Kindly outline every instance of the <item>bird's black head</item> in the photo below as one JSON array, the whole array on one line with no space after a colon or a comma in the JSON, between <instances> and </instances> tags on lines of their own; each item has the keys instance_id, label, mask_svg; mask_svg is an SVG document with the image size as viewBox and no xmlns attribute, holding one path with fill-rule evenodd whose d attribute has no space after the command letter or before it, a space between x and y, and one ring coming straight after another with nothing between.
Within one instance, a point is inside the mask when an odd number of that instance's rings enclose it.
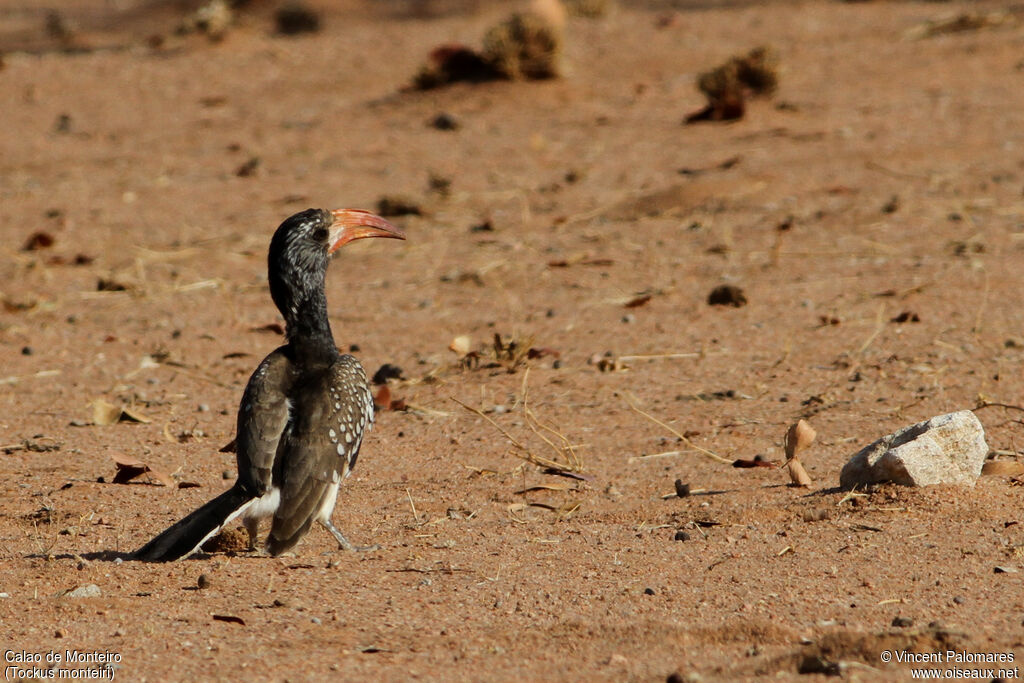
<instances>
[{"instance_id":1,"label":"bird's black head","mask_svg":"<svg viewBox=\"0 0 1024 683\"><path fill-rule=\"evenodd\" d=\"M295 312L303 293L315 291L318 287L322 289L329 256L330 229L333 222L331 212L319 209L309 209L287 218L277 229L271 241L268 257L268 266L271 295L275 303L286 319L290 318L289 314Z\"/></svg>"},{"instance_id":2,"label":"bird's black head","mask_svg":"<svg viewBox=\"0 0 1024 683\"><path fill-rule=\"evenodd\" d=\"M279 226L272 239L268 256L269 281L272 298L289 325L289 337L301 327L303 317L322 316L326 322L326 306L324 294L324 279L330 255L343 245L353 240L374 237L406 239L403 231L382 218L366 211L351 209L332 210L309 209L289 217Z\"/></svg>"}]
</instances>

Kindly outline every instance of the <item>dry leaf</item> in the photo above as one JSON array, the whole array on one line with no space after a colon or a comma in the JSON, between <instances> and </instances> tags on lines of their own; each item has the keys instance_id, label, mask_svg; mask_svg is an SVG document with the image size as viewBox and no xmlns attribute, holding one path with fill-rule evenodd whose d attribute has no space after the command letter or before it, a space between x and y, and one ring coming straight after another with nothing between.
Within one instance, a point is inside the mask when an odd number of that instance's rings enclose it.
<instances>
[{"instance_id":1,"label":"dry leaf","mask_svg":"<svg viewBox=\"0 0 1024 683\"><path fill-rule=\"evenodd\" d=\"M521 495L530 492L545 490L556 491L563 491L573 488L566 484L540 484L521 489L514 492L516 494Z\"/></svg>"},{"instance_id":2,"label":"dry leaf","mask_svg":"<svg viewBox=\"0 0 1024 683\"><path fill-rule=\"evenodd\" d=\"M113 478L112 483L119 484L125 484L139 476L146 473L150 474L152 478L164 485L172 488L176 486L174 480L167 474L163 472L152 468L143 462L129 456L121 455L111 455L117 468L117 472Z\"/></svg>"},{"instance_id":3,"label":"dry leaf","mask_svg":"<svg viewBox=\"0 0 1024 683\"><path fill-rule=\"evenodd\" d=\"M118 422L122 413L122 408L111 404L102 399L97 399L92 402L93 414L93 424L100 426L106 426Z\"/></svg>"},{"instance_id":4,"label":"dry leaf","mask_svg":"<svg viewBox=\"0 0 1024 683\"><path fill-rule=\"evenodd\" d=\"M812 483L810 478L799 459L800 458L794 457L789 461L787 466L792 483L798 486L805 487L810 487Z\"/></svg>"},{"instance_id":5,"label":"dry leaf","mask_svg":"<svg viewBox=\"0 0 1024 683\"><path fill-rule=\"evenodd\" d=\"M391 393L388 385L385 384L381 386L374 398L374 405L376 409L382 410L386 410L390 407L391 401Z\"/></svg>"},{"instance_id":6,"label":"dry leaf","mask_svg":"<svg viewBox=\"0 0 1024 683\"><path fill-rule=\"evenodd\" d=\"M651 300L652 296L651 294L643 294L635 297L630 300L623 305L627 308L634 308L642 306L647 303Z\"/></svg>"},{"instance_id":7,"label":"dry leaf","mask_svg":"<svg viewBox=\"0 0 1024 683\"><path fill-rule=\"evenodd\" d=\"M816 437L816 432L806 420L801 419L790 427L784 438L784 444L787 460L793 458L800 452L809 447Z\"/></svg>"},{"instance_id":8,"label":"dry leaf","mask_svg":"<svg viewBox=\"0 0 1024 683\"><path fill-rule=\"evenodd\" d=\"M737 459L733 461L732 466L735 468L756 468L760 467L765 468L774 468L776 465L769 461L755 458L756 459Z\"/></svg>"},{"instance_id":9,"label":"dry leaf","mask_svg":"<svg viewBox=\"0 0 1024 683\"><path fill-rule=\"evenodd\" d=\"M97 399L92 402L93 414L93 424L100 426L105 426L122 421L127 421L143 423L149 423L151 420L132 408L116 406L102 399Z\"/></svg>"},{"instance_id":10,"label":"dry leaf","mask_svg":"<svg viewBox=\"0 0 1024 683\"><path fill-rule=\"evenodd\" d=\"M141 423L149 423L151 420L132 408L128 407L125 407L121 410L120 421L131 421Z\"/></svg>"},{"instance_id":11,"label":"dry leaf","mask_svg":"<svg viewBox=\"0 0 1024 683\"><path fill-rule=\"evenodd\" d=\"M454 352L461 358L469 354L472 349L472 339L467 335L461 335L454 338L450 343L448 349Z\"/></svg>"},{"instance_id":12,"label":"dry leaf","mask_svg":"<svg viewBox=\"0 0 1024 683\"><path fill-rule=\"evenodd\" d=\"M245 624L244 620L238 616L230 615L222 615L214 614L212 616L213 620L242 625L244 626Z\"/></svg>"}]
</instances>

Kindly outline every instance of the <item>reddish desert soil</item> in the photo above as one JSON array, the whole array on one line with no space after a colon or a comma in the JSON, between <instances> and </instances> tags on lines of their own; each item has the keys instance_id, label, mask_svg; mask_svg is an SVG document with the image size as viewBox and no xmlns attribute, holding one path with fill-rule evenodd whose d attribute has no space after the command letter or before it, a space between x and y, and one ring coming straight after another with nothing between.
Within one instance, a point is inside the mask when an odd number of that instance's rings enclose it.
<instances>
[{"instance_id":1,"label":"reddish desert soil","mask_svg":"<svg viewBox=\"0 0 1024 683\"><path fill-rule=\"evenodd\" d=\"M127 680L665 680L824 680L831 663L849 680L907 680L910 664L882 661L883 651L1001 653L1024 659L1024 489L1007 476L983 476L974 487L880 488L852 498L838 488L838 470L857 449L903 425L983 403L1024 404L1024 305L1024 17L1011 11L999 25L914 40L906 32L940 16L1005 10L1003 3L779 3L732 6L640 4L566 25L565 76L554 81L465 84L423 93L401 93L433 47L454 41L474 44L511 6L490 4L321 3L323 31L289 39L273 35L269 4L256 4L220 42L172 33L183 12L173 3L133 3L65 2L63 47L41 30L46 14L21 0L3 0L0 155L0 357L0 616L0 644L17 653L89 652L118 653L117 677ZM354 345L369 374L388 361L405 371L389 390L410 409L382 412L340 497L334 520L356 543L381 543L381 551L346 555L318 528L285 558L214 552L163 566L116 560L230 484L235 456L218 450L232 439L237 400L252 368L281 341L266 284L265 247L281 219L306 207L366 206L394 193L415 199L423 215L400 217L408 242L368 241L344 249L327 276L330 313L340 346ZM772 99L752 101L740 122L681 125L705 101L693 84L698 73L763 43L778 53L781 85ZM782 461L782 435L800 417L818 430L805 459L814 487L793 489L781 469L733 469L701 454ZM990 448L1011 461L1024 439L1020 408L979 408ZM166 487L149 475L114 485L114 457L137 459L196 488ZM493 336L559 353L494 368ZM586 480L544 474L526 455L568 461L571 443ZM99 399L137 411L146 423L90 424ZM722 283L742 287L747 306L709 307L707 294ZM459 335L470 336L480 362L463 369L447 346ZM629 401L690 438L692 447L630 407ZM443 111L461 124L454 132L429 125ZM705 493L670 498L676 478ZM52 245L23 249L37 231L52 237ZM60 596L92 583L101 597Z\"/></svg>"}]
</instances>

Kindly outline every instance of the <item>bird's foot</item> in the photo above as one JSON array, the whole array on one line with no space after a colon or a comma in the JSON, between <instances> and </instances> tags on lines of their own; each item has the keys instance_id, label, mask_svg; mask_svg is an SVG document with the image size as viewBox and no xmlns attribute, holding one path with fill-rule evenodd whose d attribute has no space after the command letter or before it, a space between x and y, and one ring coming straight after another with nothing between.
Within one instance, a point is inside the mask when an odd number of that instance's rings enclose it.
<instances>
[{"instance_id":1,"label":"bird's foot","mask_svg":"<svg viewBox=\"0 0 1024 683\"><path fill-rule=\"evenodd\" d=\"M349 543L347 545L339 543L339 547L346 551L365 552L381 550L382 546L379 544L375 544L363 546L356 545Z\"/></svg>"},{"instance_id":2,"label":"bird's foot","mask_svg":"<svg viewBox=\"0 0 1024 683\"><path fill-rule=\"evenodd\" d=\"M321 524L334 536L338 543L340 549L348 551L362 552L380 550L382 546L376 544L365 546L358 546L350 542L329 520L325 521L321 520Z\"/></svg>"}]
</instances>

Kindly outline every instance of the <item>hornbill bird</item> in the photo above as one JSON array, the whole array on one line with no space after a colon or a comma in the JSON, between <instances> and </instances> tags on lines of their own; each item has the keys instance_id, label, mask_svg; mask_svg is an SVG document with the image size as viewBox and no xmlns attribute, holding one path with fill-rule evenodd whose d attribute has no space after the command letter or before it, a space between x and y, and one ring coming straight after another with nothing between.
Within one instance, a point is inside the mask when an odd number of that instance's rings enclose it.
<instances>
[{"instance_id":1,"label":"hornbill bird","mask_svg":"<svg viewBox=\"0 0 1024 683\"><path fill-rule=\"evenodd\" d=\"M273 518L265 549L274 556L288 551L305 535L314 521L326 527L345 550L370 549L352 545L330 521L341 481L349 475L356 462L363 436L374 420L373 398L363 369L355 357L338 352L328 320L324 284L330 256L343 245L357 239L376 237L406 239L402 229L367 211L348 209L330 211L310 209L287 218L277 229L271 241L268 258L269 286L272 299L286 321L286 343L269 354L251 375L242 397L237 417L236 450L238 477L233 486L163 532L133 554L134 559L145 561L172 561L190 555L231 520L241 517L254 548L260 519Z\"/></svg>"}]
</instances>

